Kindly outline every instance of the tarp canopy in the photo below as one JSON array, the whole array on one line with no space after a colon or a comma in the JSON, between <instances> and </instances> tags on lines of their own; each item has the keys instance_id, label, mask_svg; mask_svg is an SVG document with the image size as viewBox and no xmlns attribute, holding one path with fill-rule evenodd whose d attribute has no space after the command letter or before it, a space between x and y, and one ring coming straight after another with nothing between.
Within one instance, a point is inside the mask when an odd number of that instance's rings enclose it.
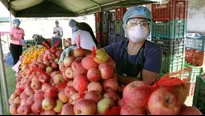
<instances>
[{"instance_id":1,"label":"tarp canopy","mask_svg":"<svg viewBox=\"0 0 205 116\"><path fill-rule=\"evenodd\" d=\"M111 9L119 7L128 7L134 5L148 4L149 3L159 2L162 0L1 0L1 1L8 10L16 17L72 17L90 14L101 11L111 10Z\"/></svg>"}]
</instances>

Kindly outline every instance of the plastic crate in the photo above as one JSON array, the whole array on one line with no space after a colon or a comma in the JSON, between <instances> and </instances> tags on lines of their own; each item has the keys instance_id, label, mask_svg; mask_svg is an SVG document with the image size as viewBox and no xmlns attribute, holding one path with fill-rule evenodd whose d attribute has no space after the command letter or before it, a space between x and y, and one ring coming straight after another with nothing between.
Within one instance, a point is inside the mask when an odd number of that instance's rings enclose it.
<instances>
[{"instance_id":1,"label":"plastic crate","mask_svg":"<svg viewBox=\"0 0 205 116\"><path fill-rule=\"evenodd\" d=\"M123 30L124 32L123 27L123 22L121 21L115 21L115 33L118 34L123 34Z\"/></svg>"},{"instance_id":2,"label":"plastic crate","mask_svg":"<svg viewBox=\"0 0 205 116\"><path fill-rule=\"evenodd\" d=\"M96 14L95 12L95 17L96 23L100 23L102 21L101 12L97 12Z\"/></svg>"},{"instance_id":3,"label":"plastic crate","mask_svg":"<svg viewBox=\"0 0 205 116\"><path fill-rule=\"evenodd\" d=\"M107 12L103 12L103 20L102 21L108 22L111 18L111 12L105 11Z\"/></svg>"},{"instance_id":4,"label":"plastic crate","mask_svg":"<svg viewBox=\"0 0 205 116\"><path fill-rule=\"evenodd\" d=\"M116 15L115 17L116 13L115 12L111 12L111 19L109 20L114 21L116 20Z\"/></svg>"},{"instance_id":5,"label":"plastic crate","mask_svg":"<svg viewBox=\"0 0 205 116\"><path fill-rule=\"evenodd\" d=\"M198 50L205 50L205 36L203 36L199 38L193 38L187 37L185 41L185 46L186 48L190 48Z\"/></svg>"},{"instance_id":6,"label":"plastic crate","mask_svg":"<svg viewBox=\"0 0 205 116\"><path fill-rule=\"evenodd\" d=\"M152 4L151 8L152 10L153 20L156 21L163 21L174 20L178 20L187 19L188 7L188 0L171 0L166 4Z\"/></svg>"},{"instance_id":7,"label":"plastic crate","mask_svg":"<svg viewBox=\"0 0 205 116\"><path fill-rule=\"evenodd\" d=\"M196 82L194 95L193 104L195 106L204 114L205 114L205 80L204 75L199 75L197 78Z\"/></svg>"},{"instance_id":8,"label":"plastic crate","mask_svg":"<svg viewBox=\"0 0 205 116\"><path fill-rule=\"evenodd\" d=\"M158 38L154 38L152 39L153 43L155 43L161 46L163 53L165 56L174 55L184 56L185 54L185 52L184 39L164 39Z\"/></svg>"},{"instance_id":9,"label":"plastic crate","mask_svg":"<svg viewBox=\"0 0 205 116\"><path fill-rule=\"evenodd\" d=\"M107 21L103 21L102 24L102 31L103 33L107 33L109 31L108 26L108 22Z\"/></svg>"},{"instance_id":10,"label":"plastic crate","mask_svg":"<svg viewBox=\"0 0 205 116\"><path fill-rule=\"evenodd\" d=\"M201 66L194 66L189 64L185 62L185 65L183 66L187 67L191 67L192 69L191 76L191 80L190 81L195 83L196 82L196 78L197 76L202 74L203 72L203 67Z\"/></svg>"},{"instance_id":11,"label":"plastic crate","mask_svg":"<svg viewBox=\"0 0 205 116\"><path fill-rule=\"evenodd\" d=\"M96 23L96 32L99 33L101 32L101 23Z\"/></svg>"},{"instance_id":12,"label":"plastic crate","mask_svg":"<svg viewBox=\"0 0 205 116\"><path fill-rule=\"evenodd\" d=\"M104 44L108 45L108 33L102 33L102 44L103 44L106 45Z\"/></svg>"},{"instance_id":13,"label":"plastic crate","mask_svg":"<svg viewBox=\"0 0 205 116\"><path fill-rule=\"evenodd\" d=\"M99 44L100 42L101 44L102 38L102 34L100 33L96 33L96 38Z\"/></svg>"},{"instance_id":14,"label":"plastic crate","mask_svg":"<svg viewBox=\"0 0 205 116\"><path fill-rule=\"evenodd\" d=\"M117 20L122 20L124 15L127 10L125 7L120 7L122 8L116 8L115 11L116 15L115 13L116 19Z\"/></svg>"},{"instance_id":15,"label":"plastic crate","mask_svg":"<svg viewBox=\"0 0 205 116\"><path fill-rule=\"evenodd\" d=\"M183 69L184 67L184 56L179 56L181 55L177 56L172 55L170 56L163 56L162 63L161 73L167 73L179 71Z\"/></svg>"},{"instance_id":16,"label":"plastic crate","mask_svg":"<svg viewBox=\"0 0 205 116\"><path fill-rule=\"evenodd\" d=\"M174 38L185 38L187 31L187 20L170 20L172 21L162 22L152 22L152 38L165 38L169 39Z\"/></svg>"},{"instance_id":17,"label":"plastic crate","mask_svg":"<svg viewBox=\"0 0 205 116\"><path fill-rule=\"evenodd\" d=\"M113 21L109 21L109 33L114 33L115 31L115 22Z\"/></svg>"}]
</instances>

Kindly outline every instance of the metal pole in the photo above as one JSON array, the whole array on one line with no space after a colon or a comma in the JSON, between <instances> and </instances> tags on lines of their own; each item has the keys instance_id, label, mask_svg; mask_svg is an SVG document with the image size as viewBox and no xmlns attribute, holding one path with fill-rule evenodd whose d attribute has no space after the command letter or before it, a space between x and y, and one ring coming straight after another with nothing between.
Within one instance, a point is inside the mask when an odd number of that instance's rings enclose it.
<instances>
[{"instance_id":1,"label":"metal pole","mask_svg":"<svg viewBox=\"0 0 205 116\"><path fill-rule=\"evenodd\" d=\"M2 95L3 91L2 93L1 89L2 91L1 86L0 84L0 115L3 115L4 114L3 109L3 102ZM0 34L0 41L1 39L1 32ZM1 79L0 78L0 82L1 84ZM1 44L1 40L0 42Z\"/></svg>"},{"instance_id":2,"label":"metal pole","mask_svg":"<svg viewBox=\"0 0 205 116\"><path fill-rule=\"evenodd\" d=\"M6 111L9 112L9 102L8 104L9 96L8 98L9 94L8 96L8 91L6 77L5 69L3 59L3 54L2 45L0 41L0 58L1 73L1 85L3 85L4 95L5 95ZM0 40L1 40L1 34L0 36Z\"/></svg>"}]
</instances>

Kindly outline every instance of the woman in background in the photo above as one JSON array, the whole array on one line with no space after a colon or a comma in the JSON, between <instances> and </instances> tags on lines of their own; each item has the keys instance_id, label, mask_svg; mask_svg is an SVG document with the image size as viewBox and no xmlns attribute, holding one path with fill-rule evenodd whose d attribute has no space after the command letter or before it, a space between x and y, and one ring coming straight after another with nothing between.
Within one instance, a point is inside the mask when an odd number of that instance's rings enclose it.
<instances>
[{"instance_id":1,"label":"woman in background","mask_svg":"<svg viewBox=\"0 0 205 116\"><path fill-rule=\"evenodd\" d=\"M13 26L10 32L10 41L11 39L10 43L10 47L9 49L13 58L14 62L14 65L17 63L21 55L23 50L22 51L22 46L24 42L24 35L25 37L24 31L23 29L19 27L21 23L19 19L14 19L13 22Z\"/></svg>"}]
</instances>

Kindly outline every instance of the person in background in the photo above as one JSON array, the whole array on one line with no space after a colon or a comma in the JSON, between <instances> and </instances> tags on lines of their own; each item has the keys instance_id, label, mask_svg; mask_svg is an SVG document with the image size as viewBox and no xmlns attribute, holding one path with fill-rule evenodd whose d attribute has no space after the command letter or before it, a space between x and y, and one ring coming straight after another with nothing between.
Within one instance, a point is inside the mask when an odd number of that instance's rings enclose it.
<instances>
[{"instance_id":1,"label":"person in background","mask_svg":"<svg viewBox=\"0 0 205 116\"><path fill-rule=\"evenodd\" d=\"M10 31L10 49L9 47L12 57L13 57L14 65L17 63L21 55L23 50L22 46L24 43L24 38L25 34L23 29L19 27L21 23L19 19L14 19L13 22L13 26Z\"/></svg>"},{"instance_id":2,"label":"person in background","mask_svg":"<svg viewBox=\"0 0 205 116\"><path fill-rule=\"evenodd\" d=\"M120 83L127 84L133 81L140 80L145 82L146 83L151 85L156 79L161 70L162 58L162 52L161 47L157 45L146 40L150 32L150 23L152 19L151 13L149 9L147 7L141 6L133 6L124 14L123 19L123 27L125 31L125 37L128 38L124 40L116 43L114 43L103 48L112 58L115 61L116 65L117 78Z\"/></svg>"},{"instance_id":3,"label":"person in background","mask_svg":"<svg viewBox=\"0 0 205 116\"><path fill-rule=\"evenodd\" d=\"M73 19L71 19L69 23L69 25L72 29L72 27L76 26L81 30L89 32L92 37L93 40L96 46L97 46L98 43L96 38L91 27L89 26L90 25L84 22L78 22Z\"/></svg>"},{"instance_id":4,"label":"person in background","mask_svg":"<svg viewBox=\"0 0 205 116\"><path fill-rule=\"evenodd\" d=\"M78 39L80 36L80 40L81 46L83 49L92 50L93 47L97 48L96 47L96 43L95 45L94 39L91 35L90 32L83 30L80 29L78 25L78 23L73 20L70 20L69 25L72 29L72 31L73 35L72 33L71 43L73 46L77 46L75 45L79 46Z\"/></svg>"},{"instance_id":5,"label":"person in background","mask_svg":"<svg viewBox=\"0 0 205 116\"><path fill-rule=\"evenodd\" d=\"M54 27L53 32L54 36L51 41L51 46L54 46L55 42L59 40L60 42L61 43L57 46L62 48L62 43L63 29L59 26L59 22L57 21L55 21L55 23L56 27Z\"/></svg>"}]
</instances>

